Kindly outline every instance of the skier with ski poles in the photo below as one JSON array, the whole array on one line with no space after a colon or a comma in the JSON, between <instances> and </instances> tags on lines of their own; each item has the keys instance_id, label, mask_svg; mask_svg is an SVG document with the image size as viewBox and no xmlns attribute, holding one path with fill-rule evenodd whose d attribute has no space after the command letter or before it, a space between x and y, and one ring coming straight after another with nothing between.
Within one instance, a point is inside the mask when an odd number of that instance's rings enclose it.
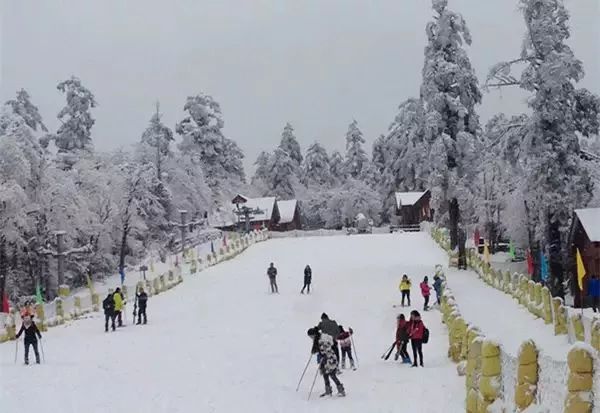
<instances>
[{"instance_id":1,"label":"skier with ski poles","mask_svg":"<svg viewBox=\"0 0 600 413\"><path fill-rule=\"evenodd\" d=\"M335 339L339 335L341 331L339 326L335 320L331 320L326 313L322 313L321 317L321 321L318 325L318 329L323 333L327 334ZM340 353L338 343L334 340L333 346L333 350L335 354L338 361L340 360Z\"/></svg>"},{"instance_id":2,"label":"skier with ski poles","mask_svg":"<svg viewBox=\"0 0 600 413\"><path fill-rule=\"evenodd\" d=\"M323 376L325 387L325 392L319 397L332 396L331 380L335 383L338 392L338 396L342 397L346 395L344 387L337 377L339 373L338 366L338 360L333 349L334 339L333 337L325 333L320 332L318 327L313 327L308 330L307 335L313 340L312 351L313 354L318 354L319 364L319 371Z\"/></svg>"},{"instance_id":3,"label":"skier with ski poles","mask_svg":"<svg viewBox=\"0 0 600 413\"><path fill-rule=\"evenodd\" d=\"M409 339L408 330L408 323L405 318L404 314L400 314L397 318L396 341L397 351L394 358L396 361L400 356L402 359L402 364L410 364L411 360L409 355L407 351L407 347Z\"/></svg>"},{"instance_id":4,"label":"skier with ski poles","mask_svg":"<svg viewBox=\"0 0 600 413\"><path fill-rule=\"evenodd\" d=\"M141 324L142 322L142 315L143 317L143 324L147 324L146 308L147 306L148 296L146 292L144 291L143 287L139 287L139 292L140 293L136 294L137 302L139 306L138 317L137 325Z\"/></svg>"},{"instance_id":5,"label":"skier with ski poles","mask_svg":"<svg viewBox=\"0 0 600 413\"><path fill-rule=\"evenodd\" d=\"M33 346L34 351L36 360L36 364L40 364L40 356L38 350L38 337L40 341L42 337L38 328L35 323L29 315L25 315L23 319L23 323L19 331L16 335L17 341L23 333L25 334L24 341L25 352L24 357L24 361L27 366L29 363L29 347Z\"/></svg>"}]
</instances>

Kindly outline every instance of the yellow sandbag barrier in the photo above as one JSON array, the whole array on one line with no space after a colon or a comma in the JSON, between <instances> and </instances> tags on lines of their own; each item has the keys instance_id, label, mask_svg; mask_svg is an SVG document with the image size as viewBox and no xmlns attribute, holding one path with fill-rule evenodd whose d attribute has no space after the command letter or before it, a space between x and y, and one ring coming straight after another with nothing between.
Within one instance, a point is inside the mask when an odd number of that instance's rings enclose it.
<instances>
[{"instance_id":1,"label":"yellow sandbag barrier","mask_svg":"<svg viewBox=\"0 0 600 413\"><path fill-rule=\"evenodd\" d=\"M571 321L575 335L577 341L585 341L585 338L584 327L580 313L575 313L571 315Z\"/></svg>"},{"instance_id":2,"label":"yellow sandbag barrier","mask_svg":"<svg viewBox=\"0 0 600 413\"><path fill-rule=\"evenodd\" d=\"M594 351L590 346L580 343L573 346L568 355L569 376L568 379L568 393L565 402L564 413L591 413L593 408L593 377Z\"/></svg>"},{"instance_id":3,"label":"yellow sandbag barrier","mask_svg":"<svg viewBox=\"0 0 600 413\"><path fill-rule=\"evenodd\" d=\"M488 413L488 407L497 399L502 398L501 389L502 380L501 375L501 370L500 347L498 343L488 339L484 339L482 343L481 352L481 372L479 382L479 391L478 412L483 413Z\"/></svg>"},{"instance_id":4,"label":"yellow sandbag barrier","mask_svg":"<svg viewBox=\"0 0 600 413\"><path fill-rule=\"evenodd\" d=\"M44 306L42 305L37 305L35 310L36 312L37 319L36 323L39 329L43 332L47 331L47 326L45 320L45 313Z\"/></svg>"},{"instance_id":5,"label":"yellow sandbag barrier","mask_svg":"<svg viewBox=\"0 0 600 413\"><path fill-rule=\"evenodd\" d=\"M539 374L538 373L539 368L538 363L538 348L532 340L528 340L521 345L518 357L518 366L515 393L515 403L518 411L523 411L531 405L535 399L537 392Z\"/></svg>"},{"instance_id":6,"label":"yellow sandbag barrier","mask_svg":"<svg viewBox=\"0 0 600 413\"><path fill-rule=\"evenodd\" d=\"M563 305L563 302L561 298L556 297L552 299L555 318L554 321L554 331L555 335L565 335L568 333L568 329L567 312Z\"/></svg>"},{"instance_id":7,"label":"yellow sandbag barrier","mask_svg":"<svg viewBox=\"0 0 600 413\"><path fill-rule=\"evenodd\" d=\"M591 339L591 343L593 348L600 352L600 319L596 318L598 319L593 320L592 325Z\"/></svg>"},{"instance_id":8,"label":"yellow sandbag barrier","mask_svg":"<svg viewBox=\"0 0 600 413\"><path fill-rule=\"evenodd\" d=\"M545 323L546 324L553 324L552 305L551 301L552 297L550 291L545 285L541 290L543 305L542 303L543 309L542 313Z\"/></svg>"},{"instance_id":9,"label":"yellow sandbag barrier","mask_svg":"<svg viewBox=\"0 0 600 413\"><path fill-rule=\"evenodd\" d=\"M479 380L481 369L481 353L483 338L480 336L476 336L469 344L466 372L466 389L467 393L466 408L466 413L479 413L479 407L480 403L479 398Z\"/></svg>"},{"instance_id":10,"label":"yellow sandbag barrier","mask_svg":"<svg viewBox=\"0 0 600 413\"><path fill-rule=\"evenodd\" d=\"M64 284L59 286L58 293L59 297L68 297L70 294L70 288L68 285L64 285Z\"/></svg>"}]
</instances>

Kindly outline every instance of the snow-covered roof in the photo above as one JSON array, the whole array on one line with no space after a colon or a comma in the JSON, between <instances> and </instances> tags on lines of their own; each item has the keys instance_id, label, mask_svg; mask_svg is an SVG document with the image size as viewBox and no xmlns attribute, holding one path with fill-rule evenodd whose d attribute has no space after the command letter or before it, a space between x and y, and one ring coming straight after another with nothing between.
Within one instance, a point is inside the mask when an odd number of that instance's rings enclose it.
<instances>
[{"instance_id":1,"label":"snow-covered roof","mask_svg":"<svg viewBox=\"0 0 600 413\"><path fill-rule=\"evenodd\" d=\"M272 214L275 207L276 197L266 197L262 198L247 198L247 202L243 205L252 209L259 208L262 212L258 214L253 214L253 219L252 217L251 222L262 221L267 221L271 219Z\"/></svg>"},{"instance_id":2,"label":"snow-covered roof","mask_svg":"<svg viewBox=\"0 0 600 413\"><path fill-rule=\"evenodd\" d=\"M399 208L402 206L409 206L413 205L418 202L421 197L428 191L423 191L421 192L396 192L395 194L397 207Z\"/></svg>"},{"instance_id":3,"label":"snow-covered roof","mask_svg":"<svg viewBox=\"0 0 600 413\"><path fill-rule=\"evenodd\" d=\"M278 201L277 204L280 216L279 224L285 224L290 223L293 221L297 204L297 200L292 200Z\"/></svg>"},{"instance_id":4,"label":"snow-covered roof","mask_svg":"<svg viewBox=\"0 0 600 413\"><path fill-rule=\"evenodd\" d=\"M585 209L576 209L575 212L582 226L591 242L600 242L600 208L587 208Z\"/></svg>"}]
</instances>

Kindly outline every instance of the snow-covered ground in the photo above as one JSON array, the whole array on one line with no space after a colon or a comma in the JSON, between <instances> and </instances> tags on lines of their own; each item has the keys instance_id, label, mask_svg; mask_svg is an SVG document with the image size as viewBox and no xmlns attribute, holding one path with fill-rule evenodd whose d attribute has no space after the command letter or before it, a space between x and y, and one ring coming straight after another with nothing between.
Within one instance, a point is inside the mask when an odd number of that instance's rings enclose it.
<instances>
[{"instance_id":1,"label":"snow-covered ground","mask_svg":"<svg viewBox=\"0 0 600 413\"><path fill-rule=\"evenodd\" d=\"M343 412L398 412L431 413L464 411L465 387L463 378L457 376L455 367L447 358L447 336L438 311L427 312L423 317L431 333L431 340L424 348L425 368L412 369L392 361L381 361L381 355L394 339L398 281L404 271L413 278L413 305L423 305L416 286L419 279L432 273L435 264L447 261L444 253L435 247L426 233L398 234L278 239L255 245L238 257L185 279L181 286L150 299L148 308L149 324L145 326L127 326L114 333L104 333L101 315L49 330L44 336L45 364L27 367L22 366L22 346L20 342L18 363L14 364L15 342L0 344L0 411L9 413L27 411L93 412L116 411L145 412ZM323 387L322 379L318 376L312 400L307 401L308 390L316 371L316 360L311 363L299 392L294 391L311 349L305 330L316 324L323 310L343 325L354 329L359 363L358 371L346 371L340 376L349 393L345 399L325 400L317 398ZM278 266L280 295L269 295L266 268L271 260ZM303 268L307 263L313 267L313 294L300 296Z\"/></svg>"}]
</instances>

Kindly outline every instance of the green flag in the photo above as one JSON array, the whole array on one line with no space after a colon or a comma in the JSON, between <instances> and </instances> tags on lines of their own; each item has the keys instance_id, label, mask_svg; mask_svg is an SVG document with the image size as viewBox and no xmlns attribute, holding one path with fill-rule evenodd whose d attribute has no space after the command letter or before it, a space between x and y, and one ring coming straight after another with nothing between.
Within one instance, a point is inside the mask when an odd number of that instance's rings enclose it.
<instances>
[{"instance_id":1,"label":"green flag","mask_svg":"<svg viewBox=\"0 0 600 413\"><path fill-rule=\"evenodd\" d=\"M36 284L36 303L39 304L43 304L43 300L40 286L38 281Z\"/></svg>"},{"instance_id":2,"label":"green flag","mask_svg":"<svg viewBox=\"0 0 600 413\"><path fill-rule=\"evenodd\" d=\"M515 253L515 249L513 244L512 241L510 241L509 246L509 255L513 261L516 257Z\"/></svg>"}]
</instances>

